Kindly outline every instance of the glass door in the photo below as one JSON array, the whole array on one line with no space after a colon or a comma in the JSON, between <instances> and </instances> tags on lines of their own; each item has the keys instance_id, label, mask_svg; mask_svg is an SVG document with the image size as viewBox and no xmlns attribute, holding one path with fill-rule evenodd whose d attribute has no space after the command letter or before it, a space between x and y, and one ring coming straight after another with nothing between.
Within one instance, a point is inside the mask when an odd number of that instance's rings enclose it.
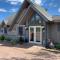
<instances>
[{"instance_id":1,"label":"glass door","mask_svg":"<svg viewBox=\"0 0 60 60\"><path fill-rule=\"evenodd\" d=\"M36 42L39 43L40 41L40 27L36 27Z\"/></svg>"},{"instance_id":2,"label":"glass door","mask_svg":"<svg viewBox=\"0 0 60 60\"><path fill-rule=\"evenodd\" d=\"M32 27L30 27L29 32L29 38L30 42L34 42L34 28Z\"/></svg>"},{"instance_id":3,"label":"glass door","mask_svg":"<svg viewBox=\"0 0 60 60\"><path fill-rule=\"evenodd\" d=\"M42 44L42 27L40 26L30 26L29 29L29 42L31 43Z\"/></svg>"}]
</instances>

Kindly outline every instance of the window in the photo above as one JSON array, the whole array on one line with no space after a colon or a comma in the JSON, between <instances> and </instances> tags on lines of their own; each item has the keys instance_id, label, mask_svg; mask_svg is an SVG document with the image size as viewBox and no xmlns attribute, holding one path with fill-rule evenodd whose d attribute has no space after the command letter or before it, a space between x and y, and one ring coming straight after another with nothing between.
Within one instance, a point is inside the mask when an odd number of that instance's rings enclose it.
<instances>
[{"instance_id":1,"label":"window","mask_svg":"<svg viewBox=\"0 0 60 60\"><path fill-rule=\"evenodd\" d=\"M7 28L4 28L4 33L7 34Z\"/></svg>"},{"instance_id":2,"label":"window","mask_svg":"<svg viewBox=\"0 0 60 60\"><path fill-rule=\"evenodd\" d=\"M60 31L60 23L58 23L57 26L58 31Z\"/></svg>"},{"instance_id":3,"label":"window","mask_svg":"<svg viewBox=\"0 0 60 60\"><path fill-rule=\"evenodd\" d=\"M19 30L18 33L19 35L23 35L23 27L19 27L18 30Z\"/></svg>"},{"instance_id":4,"label":"window","mask_svg":"<svg viewBox=\"0 0 60 60\"><path fill-rule=\"evenodd\" d=\"M34 29L32 28L29 29L31 30L29 31L34 32Z\"/></svg>"},{"instance_id":5,"label":"window","mask_svg":"<svg viewBox=\"0 0 60 60\"><path fill-rule=\"evenodd\" d=\"M3 33L3 29L0 30L1 32L2 33Z\"/></svg>"},{"instance_id":6,"label":"window","mask_svg":"<svg viewBox=\"0 0 60 60\"><path fill-rule=\"evenodd\" d=\"M38 26L36 29L36 32L40 32L40 28Z\"/></svg>"},{"instance_id":7,"label":"window","mask_svg":"<svg viewBox=\"0 0 60 60\"><path fill-rule=\"evenodd\" d=\"M40 20L40 17L37 13L36 16L36 20Z\"/></svg>"}]
</instances>

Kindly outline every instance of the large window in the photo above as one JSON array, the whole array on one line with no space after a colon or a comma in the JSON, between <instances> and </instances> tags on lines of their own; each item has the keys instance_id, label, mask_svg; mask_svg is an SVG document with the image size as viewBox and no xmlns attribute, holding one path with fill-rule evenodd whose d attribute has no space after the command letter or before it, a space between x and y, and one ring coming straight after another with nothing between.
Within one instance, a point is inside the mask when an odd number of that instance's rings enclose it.
<instances>
[{"instance_id":1,"label":"large window","mask_svg":"<svg viewBox=\"0 0 60 60\"><path fill-rule=\"evenodd\" d=\"M23 34L23 27L19 27L18 30L18 34L22 36Z\"/></svg>"},{"instance_id":2,"label":"large window","mask_svg":"<svg viewBox=\"0 0 60 60\"><path fill-rule=\"evenodd\" d=\"M31 19L29 22L29 25L41 25L42 20L43 21L42 17L41 17L35 12L36 13Z\"/></svg>"},{"instance_id":3,"label":"large window","mask_svg":"<svg viewBox=\"0 0 60 60\"><path fill-rule=\"evenodd\" d=\"M4 28L4 33L7 34L7 28Z\"/></svg>"}]
</instances>

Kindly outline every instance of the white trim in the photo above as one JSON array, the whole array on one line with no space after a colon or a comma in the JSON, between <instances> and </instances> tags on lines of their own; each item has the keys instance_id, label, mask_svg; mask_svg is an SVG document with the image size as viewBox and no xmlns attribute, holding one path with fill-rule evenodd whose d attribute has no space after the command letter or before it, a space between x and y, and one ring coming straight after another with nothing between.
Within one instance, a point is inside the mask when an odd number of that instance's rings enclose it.
<instances>
[{"instance_id":1,"label":"white trim","mask_svg":"<svg viewBox=\"0 0 60 60\"><path fill-rule=\"evenodd\" d=\"M34 44L36 41L36 27L32 27L34 28Z\"/></svg>"},{"instance_id":2,"label":"white trim","mask_svg":"<svg viewBox=\"0 0 60 60\"><path fill-rule=\"evenodd\" d=\"M29 43L41 44L42 44L42 29L45 27L41 26L29 26ZM39 27L40 29L40 42L36 42L36 28ZM30 41L30 36L31 38L30 33L30 28L33 28L34 30L34 41Z\"/></svg>"},{"instance_id":3,"label":"white trim","mask_svg":"<svg viewBox=\"0 0 60 60\"><path fill-rule=\"evenodd\" d=\"M40 40L42 44L42 28L40 28Z\"/></svg>"}]
</instances>

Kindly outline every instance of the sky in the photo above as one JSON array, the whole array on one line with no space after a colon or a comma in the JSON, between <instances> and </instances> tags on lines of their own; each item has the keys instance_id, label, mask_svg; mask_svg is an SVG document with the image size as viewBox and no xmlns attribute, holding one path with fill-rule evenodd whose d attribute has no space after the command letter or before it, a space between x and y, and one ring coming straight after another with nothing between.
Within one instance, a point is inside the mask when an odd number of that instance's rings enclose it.
<instances>
[{"instance_id":1,"label":"sky","mask_svg":"<svg viewBox=\"0 0 60 60\"><path fill-rule=\"evenodd\" d=\"M23 3L24 0L0 0L0 21L4 20L5 18L13 14L18 12L19 8L20 8L22 3ZM46 11L51 15L60 15L60 0L30 0L38 4L48 10Z\"/></svg>"}]
</instances>

